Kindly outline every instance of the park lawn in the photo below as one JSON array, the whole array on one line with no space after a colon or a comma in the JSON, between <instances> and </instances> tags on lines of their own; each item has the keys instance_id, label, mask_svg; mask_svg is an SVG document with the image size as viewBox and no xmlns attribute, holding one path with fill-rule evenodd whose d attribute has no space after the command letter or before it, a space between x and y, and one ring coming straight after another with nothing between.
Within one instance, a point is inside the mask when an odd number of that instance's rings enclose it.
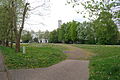
<instances>
[{"instance_id":1,"label":"park lawn","mask_svg":"<svg viewBox=\"0 0 120 80\"><path fill-rule=\"evenodd\" d=\"M91 56L90 61L90 67L89 65L90 71L90 76L89 80L120 80L120 46L103 45L102 45L74 45L80 48L82 48L86 50L95 53L93 54L95 55Z\"/></svg>"},{"instance_id":2,"label":"park lawn","mask_svg":"<svg viewBox=\"0 0 120 80\"><path fill-rule=\"evenodd\" d=\"M26 46L26 54L22 54L22 50L20 53L16 53L14 49L4 47L0 47L0 50L2 50L2 52L5 58L5 63L8 69L24 69L33 68L37 68L48 67L52 65L60 62L61 61L65 60L66 56L63 52L62 50L64 49L60 46L49 44L31 44L27 45L29 44L25 45L25 44L23 45L22 43L22 46Z\"/></svg>"}]
</instances>

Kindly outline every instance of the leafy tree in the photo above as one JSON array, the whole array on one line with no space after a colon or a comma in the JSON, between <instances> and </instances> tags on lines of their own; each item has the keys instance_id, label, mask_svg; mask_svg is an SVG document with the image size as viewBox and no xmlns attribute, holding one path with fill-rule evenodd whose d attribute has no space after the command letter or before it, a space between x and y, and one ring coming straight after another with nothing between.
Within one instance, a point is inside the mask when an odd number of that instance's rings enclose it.
<instances>
[{"instance_id":1,"label":"leafy tree","mask_svg":"<svg viewBox=\"0 0 120 80\"><path fill-rule=\"evenodd\" d=\"M46 30L43 35L44 40L45 39L48 39L49 37L49 32L50 31Z\"/></svg>"},{"instance_id":2,"label":"leafy tree","mask_svg":"<svg viewBox=\"0 0 120 80\"><path fill-rule=\"evenodd\" d=\"M77 29L76 31L78 24L79 26L79 22L73 21L71 23L70 29L69 33L70 31L70 36L73 43L74 43L78 40L77 35Z\"/></svg>"},{"instance_id":3,"label":"leafy tree","mask_svg":"<svg viewBox=\"0 0 120 80\"><path fill-rule=\"evenodd\" d=\"M26 16L28 9L28 7L29 3L25 3L25 0L1 0L0 5L0 9L2 9L0 13L1 14L0 16L2 17L0 23L2 20L3 25L2 23L3 30L2 32L6 33L2 35L2 38L5 38L1 41L4 43L6 43L7 47L9 44L9 40L10 38L12 43L12 39L13 35L15 36L16 48L16 52L19 52L20 50L20 44L21 34L24 27L24 24ZM13 33L14 30L14 35Z\"/></svg>"},{"instance_id":4,"label":"leafy tree","mask_svg":"<svg viewBox=\"0 0 120 80\"><path fill-rule=\"evenodd\" d=\"M9 2L6 0L1 0L0 9L1 13L0 11L0 38L1 44L8 47L9 45L10 40L11 42L12 44L13 31L12 21L11 17L10 13L11 15L11 10L10 12L11 8L9 8ZM11 43L11 48L12 46L12 45Z\"/></svg>"},{"instance_id":5,"label":"leafy tree","mask_svg":"<svg viewBox=\"0 0 120 80\"><path fill-rule=\"evenodd\" d=\"M65 41L65 30L67 26L64 22L61 26L62 27L58 29L58 41L64 43Z\"/></svg>"},{"instance_id":6,"label":"leafy tree","mask_svg":"<svg viewBox=\"0 0 120 80\"><path fill-rule=\"evenodd\" d=\"M110 12L113 16L111 17L116 18L120 18L120 11L119 7L120 3L119 0L87 0L83 1L75 0L68 0L68 2L67 0L68 4L72 4L74 9L75 6L82 5L84 5L82 6L86 9L83 11L79 10L78 13L82 12L80 13L85 14L84 17L86 14L86 12L90 14L89 15L90 18L96 20L94 19L98 18L100 13L103 12Z\"/></svg>"},{"instance_id":7,"label":"leafy tree","mask_svg":"<svg viewBox=\"0 0 120 80\"><path fill-rule=\"evenodd\" d=\"M22 36L22 41L26 43L27 43L32 40L32 36L30 32L29 31L25 31L24 29Z\"/></svg>"},{"instance_id":8,"label":"leafy tree","mask_svg":"<svg viewBox=\"0 0 120 80\"><path fill-rule=\"evenodd\" d=\"M95 21L94 22L95 25L94 28L96 32L96 39L98 44L116 44L118 37L118 30L117 26L112 19L112 14L111 14L108 12L101 12L101 15L100 13L99 18Z\"/></svg>"},{"instance_id":9,"label":"leafy tree","mask_svg":"<svg viewBox=\"0 0 120 80\"><path fill-rule=\"evenodd\" d=\"M86 22L79 24L79 26L77 28L77 35L79 36L77 36L80 41L80 43L84 43L87 37L86 24Z\"/></svg>"},{"instance_id":10,"label":"leafy tree","mask_svg":"<svg viewBox=\"0 0 120 80\"><path fill-rule=\"evenodd\" d=\"M117 44L119 44L120 46L120 31L118 35L118 40Z\"/></svg>"},{"instance_id":11,"label":"leafy tree","mask_svg":"<svg viewBox=\"0 0 120 80\"><path fill-rule=\"evenodd\" d=\"M86 28L86 31L85 31L87 35L86 38L86 42L84 43L91 44L96 44L96 37L95 33L94 26L92 22L87 22L85 30Z\"/></svg>"},{"instance_id":12,"label":"leafy tree","mask_svg":"<svg viewBox=\"0 0 120 80\"><path fill-rule=\"evenodd\" d=\"M94 22L93 25L94 23L94 27L93 29L95 33L94 35L95 39L95 41L99 44L115 44L116 41L117 43L117 38L118 30L116 25L114 22L118 21L117 22L117 25L119 22L120 24L120 11L119 7L120 3L119 0L98 0L100 1L96 0L87 0L82 2L74 0L70 0L72 1L68 1L68 3L72 3L74 8L75 6L80 5L82 4L84 6L85 10L81 12L86 15L86 12L89 13L89 18L87 18L91 20L90 21ZM110 31L112 32L114 33L110 33Z\"/></svg>"},{"instance_id":13,"label":"leafy tree","mask_svg":"<svg viewBox=\"0 0 120 80\"><path fill-rule=\"evenodd\" d=\"M36 34L39 40L42 39L43 39L43 34L44 34L40 29L39 31L35 33L34 31L34 34Z\"/></svg>"},{"instance_id":14,"label":"leafy tree","mask_svg":"<svg viewBox=\"0 0 120 80\"><path fill-rule=\"evenodd\" d=\"M70 31L71 23L70 22L66 24L64 37L65 37L64 41L65 39L65 43L72 43L71 36L70 35Z\"/></svg>"},{"instance_id":15,"label":"leafy tree","mask_svg":"<svg viewBox=\"0 0 120 80\"><path fill-rule=\"evenodd\" d=\"M39 43L38 38L36 37L32 40L34 40L34 42Z\"/></svg>"},{"instance_id":16,"label":"leafy tree","mask_svg":"<svg viewBox=\"0 0 120 80\"><path fill-rule=\"evenodd\" d=\"M39 31L35 33L40 41L42 39L47 39L48 40L49 39L49 35L50 33L47 29L44 33L44 31L40 31L39 29Z\"/></svg>"},{"instance_id":17,"label":"leafy tree","mask_svg":"<svg viewBox=\"0 0 120 80\"><path fill-rule=\"evenodd\" d=\"M71 22L65 23L60 26L62 27L57 29L58 35L58 40L59 42L72 43L77 41L78 40L77 36L77 32L76 29L79 23L80 22L73 21Z\"/></svg>"},{"instance_id":18,"label":"leafy tree","mask_svg":"<svg viewBox=\"0 0 120 80\"><path fill-rule=\"evenodd\" d=\"M56 30L55 30L51 32L50 33L49 38L49 42L52 43L57 43L58 41L58 34Z\"/></svg>"},{"instance_id":19,"label":"leafy tree","mask_svg":"<svg viewBox=\"0 0 120 80\"><path fill-rule=\"evenodd\" d=\"M19 52L20 50L20 44L21 34L23 30L26 16L28 9L28 7L29 3L27 3L23 0L11 0L10 4L12 9L12 11L10 11L14 14L12 14L13 24L14 30L16 41L16 52Z\"/></svg>"},{"instance_id":20,"label":"leafy tree","mask_svg":"<svg viewBox=\"0 0 120 80\"><path fill-rule=\"evenodd\" d=\"M81 43L85 43L94 44L95 42L95 38L94 34L95 36L93 27L92 23L88 22L82 22L84 23L80 23L78 27L77 25L77 36L80 42Z\"/></svg>"}]
</instances>

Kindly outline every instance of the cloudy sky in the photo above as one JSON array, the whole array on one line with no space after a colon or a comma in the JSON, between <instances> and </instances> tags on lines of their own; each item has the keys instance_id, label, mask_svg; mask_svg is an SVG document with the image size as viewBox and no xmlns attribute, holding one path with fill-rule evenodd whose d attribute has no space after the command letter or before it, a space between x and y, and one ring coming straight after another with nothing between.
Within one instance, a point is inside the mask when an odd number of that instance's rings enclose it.
<instances>
[{"instance_id":1,"label":"cloudy sky","mask_svg":"<svg viewBox=\"0 0 120 80\"><path fill-rule=\"evenodd\" d=\"M49 0L51 1L47 0L28 0L28 3L29 1L31 8L30 6L31 11L29 11L29 17L26 21L25 27L24 29L37 31L39 30L43 31L47 30L51 31L57 28L58 28L58 20L62 20L62 23L71 21L73 20L81 22L87 20L83 18L83 15L79 14L76 13L76 10L79 9L80 9L81 11L85 9L81 6L75 8L77 9L73 9L71 5L64 5L66 4L66 0ZM44 1L46 1L45 4L44 3L43 5ZM42 4L42 8L41 6Z\"/></svg>"}]
</instances>

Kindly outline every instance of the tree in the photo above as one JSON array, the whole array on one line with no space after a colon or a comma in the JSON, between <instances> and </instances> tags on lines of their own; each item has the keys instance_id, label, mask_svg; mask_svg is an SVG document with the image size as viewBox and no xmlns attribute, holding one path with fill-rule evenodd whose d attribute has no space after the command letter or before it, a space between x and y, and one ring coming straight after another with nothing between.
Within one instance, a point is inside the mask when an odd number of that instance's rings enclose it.
<instances>
[{"instance_id":1,"label":"tree","mask_svg":"<svg viewBox=\"0 0 120 80\"><path fill-rule=\"evenodd\" d=\"M52 43L57 43L58 41L58 33L55 29L54 31L50 32L49 38L49 42Z\"/></svg>"},{"instance_id":2,"label":"tree","mask_svg":"<svg viewBox=\"0 0 120 80\"><path fill-rule=\"evenodd\" d=\"M96 36L94 27L93 22L87 22L86 25L86 29L85 27L86 31L85 31L87 35L86 38L86 42L84 43L91 44L96 44Z\"/></svg>"},{"instance_id":3,"label":"tree","mask_svg":"<svg viewBox=\"0 0 120 80\"><path fill-rule=\"evenodd\" d=\"M79 22L73 21L71 22L70 31L70 36L73 43L74 43L78 40L77 35L77 27L79 24Z\"/></svg>"},{"instance_id":4,"label":"tree","mask_svg":"<svg viewBox=\"0 0 120 80\"><path fill-rule=\"evenodd\" d=\"M116 44L118 39L118 30L117 26L112 19L112 14L111 14L108 12L101 12L98 19L95 21L94 22L95 25L94 28L96 32L96 39L98 44Z\"/></svg>"},{"instance_id":5,"label":"tree","mask_svg":"<svg viewBox=\"0 0 120 80\"><path fill-rule=\"evenodd\" d=\"M58 41L64 43L65 43L65 36L67 33L66 34L67 24L63 23L59 29L58 30Z\"/></svg>"},{"instance_id":6,"label":"tree","mask_svg":"<svg viewBox=\"0 0 120 80\"><path fill-rule=\"evenodd\" d=\"M69 21L67 24L66 22L65 32L64 37L65 37L64 41L66 42L64 43L72 43L71 37L70 34L70 29L71 25Z\"/></svg>"},{"instance_id":7,"label":"tree","mask_svg":"<svg viewBox=\"0 0 120 80\"><path fill-rule=\"evenodd\" d=\"M53 41L53 42L58 42L61 43L61 42L64 43L65 42L65 43L74 43L77 42L78 39L78 37L77 37L77 27L79 25L79 22L73 21L72 22L65 23L61 25L61 27L57 29L56 31L55 30L50 33L50 42L52 42ZM55 40L55 41L54 41Z\"/></svg>"},{"instance_id":8,"label":"tree","mask_svg":"<svg viewBox=\"0 0 120 80\"><path fill-rule=\"evenodd\" d=\"M8 48L10 40L11 42L11 47L12 47L13 33L12 19L10 13L11 15L11 9L9 3L9 1L7 0L1 0L0 9L1 13L0 11L0 19L1 17L0 22L0 26L1 24L0 29L0 37L1 39L0 40L2 45L7 46Z\"/></svg>"},{"instance_id":9,"label":"tree","mask_svg":"<svg viewBox=\"0 0 120 80\"><path fill-rule=\"evenodd\" d=\"M74 43L78 40L77 35L77 29L76 31L78 24L79 26L79 22L73 21L71 22L69 22L63 25L65 26L64 29L64 41L67 43ZM62 30L63 30L63 29L62 28Z\"/></svg>"},{"instance_id":10,"label":"tree","mask_svg":"<svg viewBox=\"0 0 120 80\"><path fill-rule=\"evenodd\" d=\"M16 41L16 52L19 52L20 50L20 44L21 34L23 30L24 26L24 24L26 16L28 9L28 7L29 3L25 3L25 1L21 0L11 0L11 4L12 10L11 12L14 14L11 14L12 16L14 30Z\"/></svg>"},{"instance_id":11,"label":"tree","mask_svg":"<svg viewBox=\"0 0 120 80\"><path fill-rule=\"evenodd\" d=\"M90 22L86 22L86 21L82 23L80 23L77 27L77 35L79 36L77 36L80 42L80 43L84 43L93 44L95 43L95 35L92 23Z\"/></svg>"},{"instance_id":12,"label":"tree","mask_svg":"<svg viewBox=\"0 0 120 80\"><path fill-rule=\"evenodd\" d=\"M36 37L32 40L34 40L34 42L39 43L38 38Z\"/></svg>"},{"instance_id":13,"label":"tree","mask_svg":"<svg viewBox=\"0 0 120 80\"><path fill-rule=\"evenodd\" d=\"M49 37L49 31L47 30L45 31L43 37L44 35L44 39L48 39Z\"/></svg>"},{"instance_id":14,"label":"tree","mask_svg":"<svg viewBox=\"0 0 120 80\"><path fill-rule=\"evenodd\" d=\"M20 41L22 32L24 27L25 19L27 18L28 12L29 3L26 2L26 0L1 0L0 3L0 11L1 9L0 16L1 20L0 21L0 32L1 30L0 35L0 44L2 44L8 46L10 41L11 41L11 45L12 47L13 39L15 36L16 48L16 52L19 52L20 50ZM43 1L40 5L35 7L32 9L30 10L33 10L35 12L34 10L38 8L39 7L41 7L47 9L50 7L47 5L46 6L46 1ZM43 16L43 13L42 15L39 13L40 16ZM48 1L47 1L48 3L50 2Z\"/></svg>"},{"instance_id":15,"label":"tree","mask_svg":"<svg viewBox=\"0 0 120 80\"><path fill-rule=\"evenodd\" d=\"M30 32L25 30L23 30L22 35L22 42L27 43L32 40L32 36Z\"/></svg>"},{"instance_id":16,"label":"tree","mask_svg":"<svg viewBox=\"0 0 120 80\"><path fill-rule=\"evenodd\" d=\"M86 14L86 12L89 13L89 17L95 20L96 19L98 18L100 13L104 11L106 12L110 12L113 16L115 18L120 18L120 14L119 16L120 11L118 10L120 10L119 7L120 3L119 0L88 0L84 1L74 0L69 0L67 1L70 5L70 3L73 4L73 8L76 6L80 5L84 5L82 6L86 9L83 11L79 10L79 12L77 13L83 12L81 13Z\"/></svg>"},{"instance_id":17,"label":"tree","mask_svg":"<svg viewBox=\"0 0 120 80\"><path fill-rule=\"evenodd\" d=\"M65 31L64 30L64 26L62 24L60 29L58 29L58 41L64 43L64 35Z\"/></svg>"},{"instance_id":18,"label":"tree","mask_svg":"<svg viewBox=\"0 0 120 80\"><path fill-rule=\"evenodd\" d=\"M119 44L120 46L120 31L118 35L118 40L117 44Z\"/></svg>"},{"instance_id":19,"label":"tree","mask_svg":"<svg viewBox=\"0 0 120 80\"><path fill-rule=\"evenodd\" d=\"M83 22L82 24L81 22L77 28L77 36L80 42L80 43L84 43L87 37L86 24L86 22Z\"/></svg>"},{"instance_id":20,"label":"tree","mask_svg":"<svg viewBox=\"0 0 120 80\"><path fill-rule=\"evenodd\" d=\"M115 23L114 22L120 23L120 11L119 7L120 3L119 0L87 0L82 2L74 0L72 0L69 2L67 3L73 3L73 7L78 6L76 5L80 5L82 4L84 6L85 10L81 12L84 14L87 12L88 14L89 12L89 16L88 20L89 18L91 22L95 22L93 23L94 25L94 29L93 29L95 33L95 40L97 40L97 43L100 44L115 44L117 38L118 30ZM115 33L110 33L110 31L113 32Z\"/></svg>"}]
</instances>

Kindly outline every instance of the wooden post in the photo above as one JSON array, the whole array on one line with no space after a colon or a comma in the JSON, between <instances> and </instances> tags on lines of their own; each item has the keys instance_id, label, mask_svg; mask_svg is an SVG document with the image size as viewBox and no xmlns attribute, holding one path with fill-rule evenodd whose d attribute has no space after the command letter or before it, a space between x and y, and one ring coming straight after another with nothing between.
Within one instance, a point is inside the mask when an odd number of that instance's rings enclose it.
<instances>
[{"instance_id":1,"label":"wooden post","mask_svg":"<svg viewBox=\"0 0 120 80\"><path fill-rule=\"evenodd\" d=\"M23 54L27 53L26 52L26 49L24 45L23 47Z\"/></svg>"}]
</instances>

